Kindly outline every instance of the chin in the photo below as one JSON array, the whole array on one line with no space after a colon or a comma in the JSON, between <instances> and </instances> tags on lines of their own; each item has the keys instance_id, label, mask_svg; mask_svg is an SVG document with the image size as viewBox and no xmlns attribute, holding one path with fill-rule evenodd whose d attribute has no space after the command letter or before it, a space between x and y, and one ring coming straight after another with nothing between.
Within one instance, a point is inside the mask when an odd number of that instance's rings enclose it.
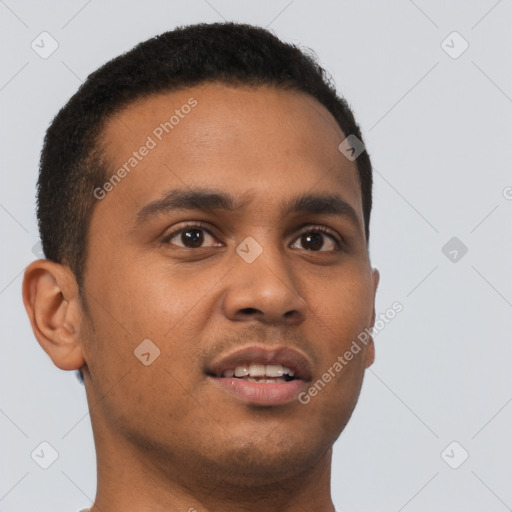
<instances>
[{"instance_id":1,"label":"chin","mask_svg":"<svg viewBox=\"0 0 512 512\"><path fill-rule=\"evenodd\" d=\"M210 460L209 465L215 466L219 475L228 473L232 482L237 482L241 485L246 484L254 485L258 483L262 485L289 478L305 470L319 461L329 447L329 442L322 443L318 436L312 436L307 439L292 434L284 435L281 430L278 434L275 430L271 432L247 435L242 438L233 438L228 446L218 447L217 455L210 454Z\"/></svg>"}]
</instances>

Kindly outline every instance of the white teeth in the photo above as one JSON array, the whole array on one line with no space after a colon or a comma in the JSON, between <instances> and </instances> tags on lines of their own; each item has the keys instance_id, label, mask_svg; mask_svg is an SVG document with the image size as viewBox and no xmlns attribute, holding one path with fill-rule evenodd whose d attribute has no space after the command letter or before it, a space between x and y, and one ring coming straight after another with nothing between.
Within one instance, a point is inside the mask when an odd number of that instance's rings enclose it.
<instances>
[{"instance_id":1,"label":"white teeth","mask_svg":"<svg viewBox=\"0 0 512 512\"><path fill-rule=\"evenodd\" d=\"M237 366L234 373L236 377L240 377L247 376L249 375L249 371L247 367L243 366Z\"/></svg>"},{"instance_id":2,"label":"white teeth","mask_svg":"<svg viewBox=\"0 0 512 512\"><path fill-rule=\"evenodd\" d=\"M284 368L280 365L266 365L266 376L273 377L282 377L284 373Z\"/></svg>"},{"instance_id":3,"label":"white teeth","mask_svg":"<svg viewBox=\"0 0 512 512\"><path fill-rule=\"evenodd\" d=\"M268 382L279 382L285 380L280 378L286 375L293 377L296 373L288 368L278 364L266 365L253 363L249 365L242 365L238 366L233 369L228 369L223 372L222 376L227 378L238 377L238 378L245 377L247 378L245 380L253 381L252 377L270 377L273 379ZM266 379L261 379L257 382L264 382Z\"/></svg>"},{"instance_id":4,"label":"white teeth","mask_svg":"<svg viewBox=\"0 0 512 512\"><path fill-rule=\"evenodd\" d=\"M253 377L249 377L242 379L245 381L263 383L271 383L282 382L286 382L284 378L261 379L251 378Z\"/></svg>"},{"instance_id":5,"label":"white teeth","mask_svg":"<svg viewBox=\"0 0 512 512\"><path fill-rule=\"evenodd\" d=\"M249 368L249 375L252 377L264 377L266 374L266 366L261 364L251 364Z\"/></svg>"}]
</instances>

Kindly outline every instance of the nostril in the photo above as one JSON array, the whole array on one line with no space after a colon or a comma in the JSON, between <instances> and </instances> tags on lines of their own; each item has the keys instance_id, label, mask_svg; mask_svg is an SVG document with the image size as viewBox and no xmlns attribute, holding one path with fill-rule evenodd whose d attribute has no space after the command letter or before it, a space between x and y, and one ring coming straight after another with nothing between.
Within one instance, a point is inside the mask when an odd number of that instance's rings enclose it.
<instances>
[{"instance_id":1,"label":"nostril","mask_svg":"<svg viewBox=\"0 0 512 512\"><path fill-rule=\"evenodd\" d=\"M249 314L256 313L261 313L258 309L254 308L245 308L241 310L241 312Z\"/></svg>"}]
</instances>

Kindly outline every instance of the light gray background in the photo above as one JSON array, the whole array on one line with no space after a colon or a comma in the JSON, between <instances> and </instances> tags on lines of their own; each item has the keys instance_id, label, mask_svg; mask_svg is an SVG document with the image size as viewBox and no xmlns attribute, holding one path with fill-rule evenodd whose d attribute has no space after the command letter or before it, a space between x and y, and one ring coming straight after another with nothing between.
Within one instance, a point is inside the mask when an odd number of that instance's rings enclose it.
<instances>
[{"instance_id":1,"label":"light gray background","mask_svg":"<svg viewBox=\"0 0 512 512\"><path fill-rule=\"evenodd\" d=\"M39 154L44 133L50 121L90 72L140 41L181 24L233 20L270 27L281 39L313 48L354 110L375 167L375 201L371 229L371 262L382 272L376 312L383 312L397 300L405 309L376 337L377 358L366 377L360 400L349 425L336 444L332 478L333 495L338 511L512 511L511 461L512 389L510 372L512 293L511 250L512 188L511 155L512 117L512 4L511 0L437 1L222 1L46 1L0 0L1 69L0 73L1 147L0 223L2 236L0 295L2 353L0 421L3 461L0 482L0 512L73 512L91 504L96 490L95 457L85 392L73 373L56 369L34 339L22 304L20 291L23 268L34 258L32 248L38 241L34 198ZM33 51L30 43L44 30L59 42L58 50L46 60ZM59 458L46 470L35 463L30 454L45 440L59 452ZM455 235L469 248L455 263L440 250ZM455 30L470 44L459 58L449 56L463 47L454 35L440 45ZM457 469L451 469L463 455L465 449L470 457ZM441 456L442 451L455 440L458 445Z\"/></svg>"}]
</instances>

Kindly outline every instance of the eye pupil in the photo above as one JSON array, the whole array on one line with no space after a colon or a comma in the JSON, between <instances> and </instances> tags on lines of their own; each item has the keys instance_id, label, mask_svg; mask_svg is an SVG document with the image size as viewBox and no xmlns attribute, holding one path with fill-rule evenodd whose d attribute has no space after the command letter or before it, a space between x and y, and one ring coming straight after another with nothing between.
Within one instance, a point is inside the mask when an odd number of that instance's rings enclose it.
<instances>
[{"instance_id":1,"label":"eye pupil","mask_svg":"<svg viewBox=\"0 0 512 512\"><path fill-rule=\"evenodd\" d=\"M197 247L201 246L204 241L204 236L201 230L195 229L188 229L182 232L182 242L187 246Z\"/></svg>"},{"instance_id":2,"label":"eye pupil","mask_svg":"<svg viewBox=\"0 0 512 512\"><path fill-rule=\"evenodd\" d=\"M309 249L315 250L320 249L323 245L323 243L322 234L317 232L310 232L312 233L305 234L302 239L304 243L305 240L307 244L309 244ZM308 243L312 241L313 245Z\"/></svg>"}]
</instances>

